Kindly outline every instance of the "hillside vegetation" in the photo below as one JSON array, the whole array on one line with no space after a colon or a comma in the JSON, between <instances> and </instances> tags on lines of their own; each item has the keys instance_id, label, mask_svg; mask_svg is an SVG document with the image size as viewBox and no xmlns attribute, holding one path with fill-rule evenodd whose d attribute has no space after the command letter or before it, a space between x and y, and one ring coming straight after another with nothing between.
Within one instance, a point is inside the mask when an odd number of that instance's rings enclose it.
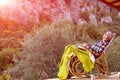
<instances>
[{"instance_id":1,"label":"hillside vegetation","mask_svg":"<svg viewBox=\"0 0 120 80\"><path fill-rule=\"evenodd\" d=\"M46 78L57 77L58 67L60 61L65 47L66 45L80 43L84 43L84 42L90 45L94 44L97 41L101 40L104 33L109 30L117 34L114 40L110 46L107 51L107 53L109 64L111 71L120 71L120 37L120 12L117 10L97 0L11 0L11 4L3 7L0 6L0 80L3 80L12 78L12 80L16 79L31 80L36 80Z\"/></svg>"},{"instance_id":2,"label":"hillside vegetation","mask_svg":"<svg viewBox=\"0 0 120 80\"><path fill-rule=\"evenodd\" d=\"M53 77L57 77L58 67L62 55L64 50L64 47L69 44L81 43L85 42L89 44L90 45L97 41L101 40L104 33L109 30L109 28L101 26L97 26L90 24L86 24L79 26L74 25L72 22L65 21L61 21L59 22L54 22L51 24L47 24L44 26L36 30L35 30L31 33L26 35L23 44L23 50L21 54L21 59L16 66L13 67L10 71L11 75L12 73L13 78L21 78L25 80L38 80L39 78L46 77L44 76L39 76L38 73L42 73L47 74L45 75L50 78ZM120 41L120 36L117 35L114 40L110 46L107 51L108 60L111 71L120 71L120 65L119 60L120 56L120 44L119 39ZM117 32L116 30L115 32ZM119 34L118 32L117 34ZM31 76L28 76L29 75Z\"/></svg>"}]
</instances>

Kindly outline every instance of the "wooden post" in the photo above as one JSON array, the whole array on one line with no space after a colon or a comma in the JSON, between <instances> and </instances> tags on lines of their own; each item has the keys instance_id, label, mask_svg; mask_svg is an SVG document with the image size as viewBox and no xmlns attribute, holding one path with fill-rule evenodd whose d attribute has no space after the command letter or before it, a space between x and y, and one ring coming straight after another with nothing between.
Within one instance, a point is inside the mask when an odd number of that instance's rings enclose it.
<instances>
[{"instance_id":1,"label":"wooden post","mask_svg":"<svg viewBox=\"0 0 120 80\"><path fill-rule=\"evenodd\" d=\"M91 80L95 80L95 75L93 69L92 70L90 73Z\"/></svg>"},{"instance_id":2,"label":"wooden post","mask_svg":"<svg viewBox=\"0 0 120 80\"><path fill-rule=\"evenodd\" d=\"M95 76L92 72L91 76L91 80L95 80Z\"/></svg>"},{"instance_id":3,"label":"wooden post","mask_svg":"<svg viewBox=\"0 0 120 80\"><path fill-rule=\"evenodd\" d=\"M120 73L119 75L119 80L120 78Z\"/></svg>"}]
</instances>

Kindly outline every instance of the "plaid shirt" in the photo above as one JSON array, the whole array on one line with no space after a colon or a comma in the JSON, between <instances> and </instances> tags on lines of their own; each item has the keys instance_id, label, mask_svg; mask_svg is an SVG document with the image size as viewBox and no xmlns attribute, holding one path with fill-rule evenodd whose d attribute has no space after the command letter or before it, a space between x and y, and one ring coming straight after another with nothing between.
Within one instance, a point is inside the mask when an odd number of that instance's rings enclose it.
<instances>
[{"instance_id":1,"label":"plaid shirt","mask_svg":"<svg viewBox=\"0 0 120 80\"><path fill-rule=\"evenodd\" d=\"M108 45L109 41L102 40L98 42L97 42L93 45L92 46L88 46L88 50L89 49L92 51L96 51L94 52L99 54L102 53L107 45Z\"/></svg>"}]
</instances>

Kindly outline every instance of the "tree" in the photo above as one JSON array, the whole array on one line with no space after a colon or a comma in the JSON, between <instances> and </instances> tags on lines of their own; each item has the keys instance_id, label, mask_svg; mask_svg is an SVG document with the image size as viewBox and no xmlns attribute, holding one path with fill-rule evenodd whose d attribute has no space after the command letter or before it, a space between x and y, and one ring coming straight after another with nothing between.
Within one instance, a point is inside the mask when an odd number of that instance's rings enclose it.
<instances>
[{"instance_id":1,"label":"tree","mask_svg":"<svg viewBox=\"0 0 120 80\"><path fill-rule=\"evenodd\" d=\"M38 72L39 73L44 74L41 72L43 72L49 75L49 77L56 77L56 76L58 69L58 65L62 55L65 45L72 43L73 39L74 41L73 35L74 37L73 32L74 28L72 23L64 21L60 21L62 22L53 23L50 25L46 25L37 30L33 31L33 33L29 34L27 34L24 40L23 45L23 50L21 54L20 55L21 59L18 64L11 69L10 72L15 80L15 78L22 78L26 80L38 80L39 78Z\"/></svg>"},{"instance_id":2,"label":"tree","mask_svg":"<svg viewBox=\"0 0 120 80\"><path fill-rule=\"evenodd\" d=\"M17 39L13 37L9 38L0 38L0 51L5 48L9 48L7 47L13 48L17 48L21 50L22 50L22 46L21 41L20 39Z\"/></svg>"},{"instance_id":3,"label":"tree","mask_svg":"<svg viewBox=\"0 0 120 80\"><path fill-rule=\"evenodd\" d=\"M14 59L18 57L19 50L17 49L9 48L5 48L1 50L3 51L0 52L0 73L3 73L3 71L9 69L7 68L11 68L14 64L15 63Z\"/></svg>"}]
</instances>

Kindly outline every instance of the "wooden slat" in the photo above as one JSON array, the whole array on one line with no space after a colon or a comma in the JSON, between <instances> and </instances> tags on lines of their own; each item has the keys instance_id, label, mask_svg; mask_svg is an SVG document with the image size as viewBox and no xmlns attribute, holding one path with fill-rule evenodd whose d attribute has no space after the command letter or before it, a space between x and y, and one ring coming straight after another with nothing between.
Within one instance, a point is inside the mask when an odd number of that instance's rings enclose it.
<instances>
[{"instance_id":1,"label":"wooden slat","mask_svg":"<svg viewBox=\"0 0 120 80\"><path fill-rule=\"evenodd\" d=\"M105 78L99 79L94 79L97 80L120 80L119 75L120 77L120 72L119 72L116 74L112 75ZM87 78L79 77L81 78L76 77L69 79L65 79L67 80L90 80L92 78ZM61 80L58 78L54 78L52 79L44 79L47 80Z\"/></svg>"},{"instance_id":2,"label":"wooden slat","mask_svg":"<svg viewBox=\"0 0 120 80\"><path fill-rule=\"evenodd\" d=\"M113 2L118 0L104 0L107 2Z\"/></svg>"},{"instance_id":3,"label":"wooden slat","mask_svg":"<svg viewBox=\"0 0 120 80\"><path fill-rule=\"evenodd\" d=\"M120 11L120 0L99 0L110 6L114 8L115 8Z\"/></svg>"},{"instance_id":4,"label":"wooden slat","mask_svg":"<svg viewBox=\"0 0 120 80\"><path fill-rule=\"evenodd\" d=\"M120 6L120 2L117 2L112 5L119 6Z\"/></svg>"}]
</instances>

